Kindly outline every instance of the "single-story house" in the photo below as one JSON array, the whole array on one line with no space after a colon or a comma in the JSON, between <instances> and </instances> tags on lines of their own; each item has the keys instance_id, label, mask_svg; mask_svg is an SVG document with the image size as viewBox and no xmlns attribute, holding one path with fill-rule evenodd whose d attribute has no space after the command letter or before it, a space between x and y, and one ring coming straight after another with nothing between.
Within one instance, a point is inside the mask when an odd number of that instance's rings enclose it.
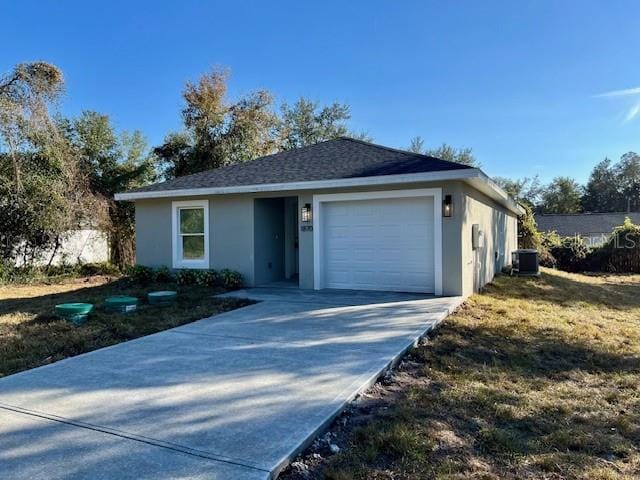
<instances>
[{"instance_id":1,"label":"single-story house","mask_svg":"<svg viewBox=\"0 0 640 480\"><path fill-rule=\"evenodd\" d=\"M582 237L589 246L599 246L607 240L615 228L622 225L627 217L635 224L640 224L640 212L627 212L625 213L588 213L566 214L554 214L536 215L535 218L539 231L544 232L555 232L562 237L577 236Z\"/></svg>"},{"instance_id":2,"label":"single-story house","mask_svg":"<svg viewBox=\"0 0 640 480\"><path fill-rule=\"evenodd\" d=\"M116 195L116 199L135 202L136 221L137 263L149 266L170 266L174 268L229 268L243 273L246 285L288 284L305 289L362 289L432 293L436 295L468 295L491 280L496 272L510 263L511 252L517 248L517 218L522 209L480 169L344 137L306 147L265 156L252 161L181 177Z\"/></svg>"}]
</instances>

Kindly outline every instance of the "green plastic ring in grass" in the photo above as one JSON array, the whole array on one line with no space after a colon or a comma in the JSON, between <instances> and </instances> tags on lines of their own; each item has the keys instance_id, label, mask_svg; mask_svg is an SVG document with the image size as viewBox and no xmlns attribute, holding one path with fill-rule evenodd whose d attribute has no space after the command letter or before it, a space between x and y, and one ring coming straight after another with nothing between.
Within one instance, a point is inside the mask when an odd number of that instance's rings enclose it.
<instances>
[{"instance_id":1,"label":"green plastic ring in grass","mask_svg":"<svg viewBox=\"0 0 640 480\"><path fill-rule=\"evenodd\" d=\"M68 303L64 304L59 304L55 306L55 314L76 325L79 325L85 323L88 315L93 309L93 304L85 303Z\"/></svg>"},{"instance_id":2,"label":"green plastic ring in grass","mask_svg":"<svg viewBox=\"0 0 640 480\"><path fill-rule=\"evenodd\" d=\"M174 303L177 297L177 291L156 291L154 292L150 292L147 296L149 304L154 305L168 305Z\"/></svg>"},{"instance_id":3,"label":"green plastic ring in grass","mask_svg":"<svg viewBox=\"0 0 640 480\"><path fill-rule=\"evenodd\" d=\"M126 296L114 296L106 298L105 303L106 309L110 311L115 311L123 313L126 313L134 311L137 309L138 300L136 297Z\"/></svg>"}]
</instances>

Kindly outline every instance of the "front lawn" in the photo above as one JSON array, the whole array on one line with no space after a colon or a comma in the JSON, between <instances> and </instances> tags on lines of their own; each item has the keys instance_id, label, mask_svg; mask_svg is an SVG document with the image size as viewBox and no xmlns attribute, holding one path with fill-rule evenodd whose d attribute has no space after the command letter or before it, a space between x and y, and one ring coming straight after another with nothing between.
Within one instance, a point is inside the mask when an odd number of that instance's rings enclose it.
<instances>
[{"instance_id":1,"label":"front lawn","mask_svg":"<svg viewBox=\"0 0 640 480\"><path fill-rule=\"evenodd\" d=\"M362 398L375 398L372 412L356 408L333 425L335 443L339 443L343 451L306 472L303 478L358 479L495 479L627 479L640 478L640 276L591 276L544 270L540 279L500 277L481 294L474 296L441 326L427 342L413 351L389 383L381 383Z\"/></svg>"},{"instance_id":2,"label":"front lawn","mask_svg":"<svg viewBox=\"0 0 640 480\"><path fill-rule=\"evenodd\" d=\"M125 278L112 281L102 277L71 281L63 284L44 285L0 286L0 377L100 348L170 328L246 305L244 300L212 298L223 290L202 286L179 286L167 284L136 285ZM96 305L86 325L76 327L54 316L54 305L67 302L88 302ZM113 295L130 295L138 297L141 301L137 311L125 315L104 311L104 299ZM178 290L178 299L175 305L166 307L147 305L146 292L167 289Z\"/></svg>"}]
</instances>

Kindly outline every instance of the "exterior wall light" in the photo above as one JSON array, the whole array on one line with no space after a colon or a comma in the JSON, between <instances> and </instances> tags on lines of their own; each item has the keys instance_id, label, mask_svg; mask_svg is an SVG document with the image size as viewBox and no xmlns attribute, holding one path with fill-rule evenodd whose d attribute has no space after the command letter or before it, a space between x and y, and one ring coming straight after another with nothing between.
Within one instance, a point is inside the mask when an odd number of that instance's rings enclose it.
<instances>
[{"instance_id":1,"label":"exterior wall light","mask_svg":"<svg viewBox=\"0 0 640 480\"><path fill-rule=\"evenodd\" d=\"M310 203L307 203L302 207L301 212L301 221L307 223L312 221L312 207Z\"/></svg>"},{"instance_id":2,"label":"exterior wall light","mask_svg":"<svg viewBox=\"0 0 640 480\"><path fill-rule=\"evenodd\" d=\"M452 217L454 208L452 199L452 195L449 194L444 196L443 205L443 217Z\"/></svg>"}]
</instances>

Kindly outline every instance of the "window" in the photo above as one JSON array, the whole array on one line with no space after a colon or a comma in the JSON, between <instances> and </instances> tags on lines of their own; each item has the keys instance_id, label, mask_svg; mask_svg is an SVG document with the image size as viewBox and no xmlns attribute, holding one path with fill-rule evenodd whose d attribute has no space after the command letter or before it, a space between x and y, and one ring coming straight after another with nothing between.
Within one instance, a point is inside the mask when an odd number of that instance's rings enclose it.
<instances>
[{"instance_id":1,"label":"window","mask_svg":"<svg viewBox=\"0 0 640 480\"><path fill-rule=\"evenodd\" d=\"M172 220L173 268L209 268L208 213L208 200L201 201L178 201L172 203Z\"/></svg>"}]
</instances>

